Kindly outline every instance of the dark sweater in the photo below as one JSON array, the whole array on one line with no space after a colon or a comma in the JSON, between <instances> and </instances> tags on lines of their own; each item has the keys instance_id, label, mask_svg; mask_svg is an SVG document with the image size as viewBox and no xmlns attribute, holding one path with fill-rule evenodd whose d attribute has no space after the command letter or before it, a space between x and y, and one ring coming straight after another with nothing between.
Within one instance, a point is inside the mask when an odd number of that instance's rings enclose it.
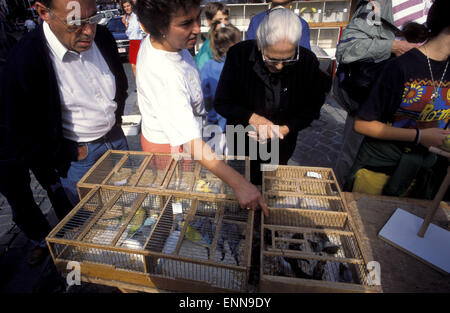
<instances>
[{"instance_id":1,"label":"dark sweater","mask_svg":"<svg viewBox=\"0 0 450 313\"><path fill-rule=\"evenodd\" d=\"M219 114L227 118L227 124L247 126L251 114L256 113L269 119L275 124L288 126L291 134L296 134L300 130L310 125L313 120L319 118L321 107L325 101L325 97L331 86L331 79L319 69L319 63L314 53L302 47L299 47L300 60L285 71L279 78L278 88L270 83L271 76L266 70L255 40L249 40L238 43L229 50L216 92L214 106Z\"/></svg>"}]
</instances>

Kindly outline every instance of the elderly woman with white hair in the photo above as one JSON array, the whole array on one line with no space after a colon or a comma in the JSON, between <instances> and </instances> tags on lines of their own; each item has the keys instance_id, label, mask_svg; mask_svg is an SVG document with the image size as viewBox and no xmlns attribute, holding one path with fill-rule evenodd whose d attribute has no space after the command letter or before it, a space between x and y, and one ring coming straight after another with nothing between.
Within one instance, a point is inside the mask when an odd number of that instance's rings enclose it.
<instances>
[{"instance_id":1,"label":"elderly woman with white hair","mask_svg":"<svg viewBox=\"0 0 450 313\"><path fill-rule=\"evenodd\" d=\"M298 132L310 125L313 120L319 118L321 109L331 85L331 78L319 69L319 63L315 55L307 49L298 46L302 32L302 26L298 16L288 9L281 7L275 7L267 14L257 30L257 40L250 40L241 42L232 47L228 52L225 64L217 87L214 105L218 113L225 117L230 125L243 125L248 130L247 126L251 125L256 128L256 132L249 132L245 139L245 154L250 156L252 183L261 185L261 175L260 166L262 162L274 164L273 158L278 159L278 164L286 164L295 150ZM238 145L243 145L239 140L239 136L227 134L228 141L234 136L234 150L230 149L234 154L239 153ZM256 160L254 151L249 153L249 147L259 147ZM272 140L279 139L279 146L271 144L264 139ZM270 156L270 160L263 160L261 151ZM270 151L271 146L280 150ZM255 144L254 140L259 142Z\"/></svg>"}]
</instances>

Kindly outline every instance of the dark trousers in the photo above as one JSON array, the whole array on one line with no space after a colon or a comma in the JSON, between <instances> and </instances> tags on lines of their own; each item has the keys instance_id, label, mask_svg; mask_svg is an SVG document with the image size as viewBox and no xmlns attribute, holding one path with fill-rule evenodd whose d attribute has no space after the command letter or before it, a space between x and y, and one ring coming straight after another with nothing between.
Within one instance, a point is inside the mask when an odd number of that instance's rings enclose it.
<instances>
[{"instance_id":1,"label":"dark trousers","mask_svg":"<svg viewBox=\"0 0 450 313\"><path fill-rule=\"evenodd\" d=\"M13 220L29 239L40 241L44 239L51 230L49 223L34 199L30 184L31 181L28 167L14 170L15 174L10 176L8 181L0 183L0 191L6 198L12 210ZM60 220L65 217L72 207L56 174L54 175L48 175L48 170L36 166L31 169L37 180L47 192L48 196L56 215Z\"/></svg>"}]
</instances>

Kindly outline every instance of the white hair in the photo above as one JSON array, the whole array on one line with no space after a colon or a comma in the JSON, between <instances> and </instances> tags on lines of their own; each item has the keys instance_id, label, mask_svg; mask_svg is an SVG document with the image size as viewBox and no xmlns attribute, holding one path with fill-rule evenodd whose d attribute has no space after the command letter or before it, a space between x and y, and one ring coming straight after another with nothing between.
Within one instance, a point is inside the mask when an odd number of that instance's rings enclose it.
<instances>
[{"instance_id":1,"label":"white hair","mask_svg":"<svg viewBox=\"0 0 450 313\"><path fill-rule=\"evenodd\" d=\"M280 6L277 6L268 12L259 26L256 35L258 43L261 49L264 47L271 46L280 41L288 40L295 46L297 46L301 38L302 30L302 25L298 16L290 10Z\"/></svg>"}]
</instances>

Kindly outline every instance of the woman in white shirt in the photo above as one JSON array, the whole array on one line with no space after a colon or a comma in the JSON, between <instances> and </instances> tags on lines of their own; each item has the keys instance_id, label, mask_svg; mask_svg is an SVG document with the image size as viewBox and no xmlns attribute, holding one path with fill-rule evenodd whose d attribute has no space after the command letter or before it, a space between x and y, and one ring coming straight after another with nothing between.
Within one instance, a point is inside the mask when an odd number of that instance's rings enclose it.
<instances>
[{"instance_id":1,"label":"woman in white shirt","mask_svg":"<svg viewBox=\"0 0 450 313\"><path fill-rule=\"evenodd\" d=\"M136 61L141 41L144 37L144 33L141 28L136 14L133 11L133 5L131 0L125 0L122 4L125 13L122 20L126 27L126 34L129 40L129 61L131 65L134 74L136 77Z\"/></svg>"},{"instance_id":2,"label":"woman in white shirt","mask_svg":"<svg viewBox=\"0 0 450 313\"><path fill-rule=\"evenodd\" d=\"M193 159L227 183L234 191L241 207L255 209L262 208L267 216L268 210L258 189L223 161L219 160L211 149L202 139L202 120L206 114L203 102L200 74L193 59L188 50L194 46L200 31L200 0L139 0L136 7L136 11L143 29L151 35L143 40L138 56L136 81L139 107L142 116L142 135L141 139L143 150L156 153L170 153L183 147L185 152L190 153Z\"/></svg>"}]
</instances>

